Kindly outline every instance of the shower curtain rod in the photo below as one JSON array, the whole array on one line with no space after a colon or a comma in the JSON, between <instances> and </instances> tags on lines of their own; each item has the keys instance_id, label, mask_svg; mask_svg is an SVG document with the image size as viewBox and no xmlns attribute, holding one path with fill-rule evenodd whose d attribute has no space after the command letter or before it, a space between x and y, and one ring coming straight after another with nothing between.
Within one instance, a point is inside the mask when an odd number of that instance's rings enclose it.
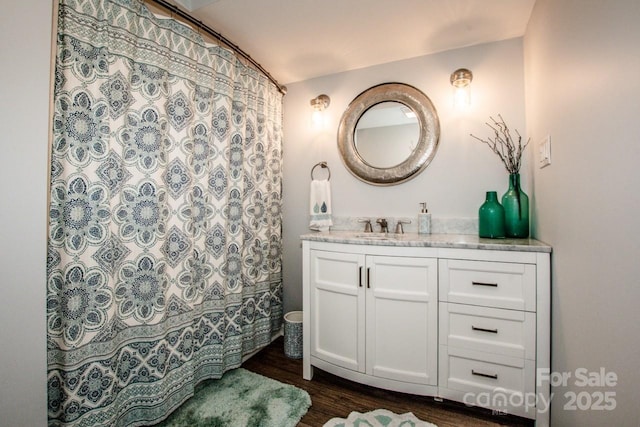
<instances>
[{"instance_id":1,"label":"shower curtain rod","mask_svg":"<svg viewBox=\"0 0 640 427\"><path fill-rule=\"evenodd\" d=\"M176 6L164 0L148 0L168 10L208 33L211 36L217 39L232 49L248 61L268 78L274 84L284 96L287 91L286 87L280 84L255 60L238 46L218 32L207 25Z\"/></svg>"}]
</instances>

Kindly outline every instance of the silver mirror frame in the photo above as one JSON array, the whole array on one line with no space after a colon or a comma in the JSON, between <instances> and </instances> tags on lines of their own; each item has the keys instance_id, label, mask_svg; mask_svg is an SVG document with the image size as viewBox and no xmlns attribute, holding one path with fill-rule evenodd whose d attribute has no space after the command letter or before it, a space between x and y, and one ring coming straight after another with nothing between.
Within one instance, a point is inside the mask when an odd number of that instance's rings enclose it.
<instances>
[{"instance_id":1,"label":"silver mirror frame","mask_svg":"<svg viewBox=\"0 0 640 427\"><path fill-rule=\"evenodd\" d=\"M348 170L357 178L372 185L383 186L395 185L413 178L425 169L434 157L438 145L440 133L440 126L437 112L431 101L425 94L415 87L401 83L384 83L372 87L359 94L349 105L342 116L338 130L338 148L343 161ZM393 167L387 168L379 168L369 165L359 154L356 147L354 135L357 124L363 114L371 107L382 102L398 102L405 105L415 112L419 124L420 134L416 147L410 156L403 162Z\"/></svg>"}]
</instances>

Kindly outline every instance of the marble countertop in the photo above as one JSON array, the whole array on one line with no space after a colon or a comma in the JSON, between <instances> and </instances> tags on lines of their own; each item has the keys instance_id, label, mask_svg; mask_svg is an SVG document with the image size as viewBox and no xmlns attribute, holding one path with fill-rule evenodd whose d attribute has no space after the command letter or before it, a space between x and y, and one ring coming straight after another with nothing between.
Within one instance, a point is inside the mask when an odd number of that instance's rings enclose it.
<instances>
[{"instance_id":1,"label":"marble countertop","mask_svg":"<svg viewBox=\"0 0 640 427\"><path fill-rule=\"evenodd\" d=\"M407 233L403 234L385 233L367 233L351 231L330 231L326 232L315 232L302 235L301 240L338 243L343 243L364 245L418 247L454 248L511 251L551 253L552 247L535 239L514 239L510 238L498 239L481 238L476 235L464 234L427 234Z\"/></svg>"}]
</instances>

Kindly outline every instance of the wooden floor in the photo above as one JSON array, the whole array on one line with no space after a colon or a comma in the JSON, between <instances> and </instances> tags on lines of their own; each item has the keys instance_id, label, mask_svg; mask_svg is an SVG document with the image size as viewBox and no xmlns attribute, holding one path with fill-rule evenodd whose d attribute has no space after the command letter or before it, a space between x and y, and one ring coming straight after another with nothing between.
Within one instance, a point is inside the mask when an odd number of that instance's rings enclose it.
<instances>
[{"instance_id":1,"label":"wooden floor","mask_svg":"<svg viewBox=\"0 0 640 427\"><path fill-rule=\"evenodd\" d=\"M321 427L325 422L334 417L346 418L351 411L366 412L377 409L385 409L398 413L411 412L422 420L433 423L440 427L495 426L531 426L535 424L530 420L518 417L502 415L494 415L489 411L470 407L453 402L436 402L433 398L388 391L355 383L338 377L315 368L312 382L302 379L302 360L288 359L284 353L284 341L282 336L243 364L243 368L283 382L294 385L307 391L311 397L312 405L297 427Z\"/></svg>"}]
</instances>

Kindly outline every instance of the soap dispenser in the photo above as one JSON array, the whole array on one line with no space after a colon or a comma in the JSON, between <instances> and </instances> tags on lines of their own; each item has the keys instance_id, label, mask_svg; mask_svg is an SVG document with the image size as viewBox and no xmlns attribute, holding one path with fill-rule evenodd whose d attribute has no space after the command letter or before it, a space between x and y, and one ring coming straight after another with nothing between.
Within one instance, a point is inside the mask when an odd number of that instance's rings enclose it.
<instances>
[{"instance_id":1,"label":"soap dispenser","mask_svg":"<svg viewBox=\"0 0 640 427\"><path fill-rule=\"evenodd\" d=\"M421 202L420 204L421 208L418 217L418 230L419 234L431 234L431 213L428 213L428 210L426 206L426 202Z\"/></svg>"}]
</instances>

